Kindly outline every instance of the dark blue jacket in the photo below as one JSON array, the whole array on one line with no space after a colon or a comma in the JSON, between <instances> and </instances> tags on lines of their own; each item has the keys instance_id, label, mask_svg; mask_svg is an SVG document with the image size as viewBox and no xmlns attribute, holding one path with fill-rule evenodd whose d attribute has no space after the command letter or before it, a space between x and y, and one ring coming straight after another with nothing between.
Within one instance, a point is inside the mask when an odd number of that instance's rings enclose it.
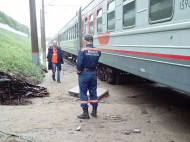
<instances>
[{"instance_id":1,"label":"dark blue jacket","mask_svg":"<svg viewBox=\"0 0 190 142\"><path fill-rule=\"evenodd\" d=\"M53 46L50 46L48 50L47 61L48 59L48 69L51 70L52 68L52 61L51 63L53 52ZM60 71L61 69L61 64L63 64L63 60L61 48L59 47L57 47L57 51L58 61L58 67Z\"/></svg>"},{"instance_id":2,"label":"dark blue jacket","mask_svg":"<svg viewBox=\"0 0 190 142\"><path fill-rule=\"evenodd\" d=\"M77 70L79 71L83 71L85 67L86 68L96 68L98 63L99 57L101 56L101 52L100 49L93 47L93 44L90 44L86 45L86 47L79 51L77 61Z\"/></svg>"}]
</instances>

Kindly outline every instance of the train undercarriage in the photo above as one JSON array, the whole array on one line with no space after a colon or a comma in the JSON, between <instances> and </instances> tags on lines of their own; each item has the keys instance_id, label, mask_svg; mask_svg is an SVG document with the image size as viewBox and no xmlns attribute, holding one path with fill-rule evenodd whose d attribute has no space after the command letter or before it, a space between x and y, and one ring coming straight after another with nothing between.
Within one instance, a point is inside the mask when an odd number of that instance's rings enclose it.
<instances>
[{"instance_id":1,"label":"train undercarriage","mask_svg":"<svg viewBox=\"0 0 190 142\"><path fill-rule=\"evenodd\" d=\"M137 78L137 76L131 74L117 69L106 65L101 63L99 63L97 67L97 75L100 80L103 81L107 82L109 84L122 84L128 80L130 78ZM64 59L65 59L71 62L75 65L76 65L77 60L77 56L73 54L63 51L63 55Z\"/></svg>"}]
</instances>

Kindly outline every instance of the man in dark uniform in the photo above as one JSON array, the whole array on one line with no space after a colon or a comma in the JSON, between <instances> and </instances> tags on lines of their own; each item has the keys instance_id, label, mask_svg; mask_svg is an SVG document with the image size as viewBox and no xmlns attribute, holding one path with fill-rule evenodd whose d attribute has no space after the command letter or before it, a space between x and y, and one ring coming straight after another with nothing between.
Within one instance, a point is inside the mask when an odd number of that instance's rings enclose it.
<instances>
[{"instance_id":1,"label":"man in dark uniform","mask_svg":"<svg viewBox=\"0 0 190 142\"><path fill-rule=\"evenodd\" d=\"M101 57L101 53L100 49L94 47L93 44L93 37L90 35L86 35L84 39L86 43L86 47L79 51L77 62L77 70L79 82L80 95L81 107L83 108L83 112L81 115L77 116L80 119L89 119L88 106L88 101L87 92L89 89L90 99L90 104L91 104L93 108L92 111L91 116L96 117L97 117L98 98L97 97L97 80L96 69L98 62L100 55Z\"/></svg>"},{"instance_id":2,"label":"man in dark uniform","mask_svg":"<svg viewBox=\"0 0 190 142\"><path fill-rule=\"evenodd\" d=\"M61 83L60 80L60 74L61 68L61 64L63 64L63 59L61 51L61 48L57 46L57 42L55 40L53 43L53 46L50 46L48 50L47 61L48 59L48 69L51 70L52 68L52 78L55 82L55 77L56 67L57 69L57 82L60 83Z\"/></svg>"}]
</instances>

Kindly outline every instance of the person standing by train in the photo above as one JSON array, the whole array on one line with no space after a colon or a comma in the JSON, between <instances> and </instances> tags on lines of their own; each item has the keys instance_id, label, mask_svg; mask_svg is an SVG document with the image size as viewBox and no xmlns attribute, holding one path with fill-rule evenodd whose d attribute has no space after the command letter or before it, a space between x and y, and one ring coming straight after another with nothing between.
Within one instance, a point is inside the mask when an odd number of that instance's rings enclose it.
<instances>
[{"instance_id":1,"label":"person standing by train","mask_svg":"<svg viewBox=\"0 0 190 142\"><path fill-rule=\"evenodd\" d=\"M61 51L61 48L57 46L57 42L55 41L53 41L53 46L50 46L48 50L48 56L47 54L48 64L48 70L51 70L52 68L52 78L55 82L56 81L55 76L56 70L57 68L57 82L60 83L61 83L60 78L61 64L63 64L63 59Z\"/></svg>"},{"instance_id":2,"label":"person standing by train","mask_svg":"<svg viewBox=\"0 0 190 142\"><path fill-rule=\"evenodd\" d=\"M81 50L78 54L77 65L77 70L79 82L80 97L81 105L83 112L82 114L77 116L80 119L88 119L90 118L88 110L88 101L87 92L89 89L90 99L90 104L91 104L93 108L92 111L91 116L96 117L97 117L98 98L97 97L97 80L96 69L98 62L100 55L101 57L101 53L100 49L94 47L93 44L93 37L90 35L86 35L84 39L85 43L86 43L86 47Z\"/></svg>"}]
</instances>

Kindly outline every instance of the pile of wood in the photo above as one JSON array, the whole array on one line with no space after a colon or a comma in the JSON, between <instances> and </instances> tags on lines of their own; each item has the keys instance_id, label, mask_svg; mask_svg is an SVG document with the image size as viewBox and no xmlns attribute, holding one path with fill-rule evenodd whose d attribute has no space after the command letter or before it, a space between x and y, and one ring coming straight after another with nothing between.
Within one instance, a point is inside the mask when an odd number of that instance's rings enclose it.
<instances>
[{"instance_id":1,"label":"pile of wood","mask_svg":"<svg viewBox=\"0 0 190 142\"><path fill-rule=\"evenodd\" d=\"M39 86L34 85L18 79L6 73L2 72L0 72L0 103L5 104L15 104L15 100L17 103L18 104L22 104L22 99L24 99L32 97L42 97L49 96L49 93L47 92L47 88L46 88ZM7 103L8 102L10 103Z\"/></svg>"}]
</instances>

